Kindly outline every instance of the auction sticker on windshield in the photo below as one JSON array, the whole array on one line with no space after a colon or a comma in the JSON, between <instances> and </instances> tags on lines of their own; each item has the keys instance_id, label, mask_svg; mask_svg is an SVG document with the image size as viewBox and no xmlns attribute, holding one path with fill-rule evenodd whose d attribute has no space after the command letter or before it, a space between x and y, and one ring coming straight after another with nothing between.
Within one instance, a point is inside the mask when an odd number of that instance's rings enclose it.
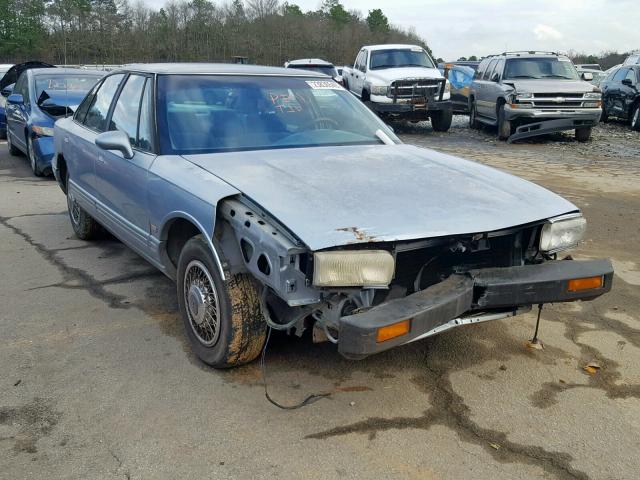
<instances>
[{"instance_id":1,"label":"auction sticker on windshield","mask_svg":"<svg viewBox=\"0 0 640 480\"><path fill-rule=\"evenodd\" d=\"M317 80L319 81L305 81L312 89L324 90L328 89L335 90L343 89L344 88L334 81Z\"/></svg>"}]
</instances>

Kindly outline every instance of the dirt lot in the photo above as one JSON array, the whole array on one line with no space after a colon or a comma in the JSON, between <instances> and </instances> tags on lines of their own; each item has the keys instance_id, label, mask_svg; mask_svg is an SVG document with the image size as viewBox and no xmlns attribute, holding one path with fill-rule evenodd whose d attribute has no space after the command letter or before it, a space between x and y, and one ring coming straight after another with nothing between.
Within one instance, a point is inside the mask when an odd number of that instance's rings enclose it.
<instances>
[{"instance_id":1,"label":"dirt lot","mask_svg":"<svg viewBox=\"0 0 640 480\"><path fill-rule=\"evenodd\" d=\"M613 293L592 303L545 307L541 329L544 350L530 350L524 345L532 334L535 318L532 313L514 319L469 326L356 363L341 359L330 344L314 345L308 340L276 339L267 355L271 394L282 402L294 402L313 392L333 392L332 396L297 411L279 411L265 400L258 364L223 372L209 369L194 358L183 338L172 284L114 238L88 244L72 237L64 197L53 181L32 178L25 159L9 157L4 144L0 146L0 479L163 478L362 478L479 479L484 478L637 479L640 465L640 136L617 123L598 127L590 144L578 144L565 134L513 145L497 142L490 131L470 131L461 116L448 134L434 134L428 125L407 126L400 131L404 141L471 158L518 174L568 197L585 211L590 227L588 239L576 253L577 257L611 256L617 269ZM590 362L598 365L591 375L582 368Z\"/></svg>"}]
</instances>

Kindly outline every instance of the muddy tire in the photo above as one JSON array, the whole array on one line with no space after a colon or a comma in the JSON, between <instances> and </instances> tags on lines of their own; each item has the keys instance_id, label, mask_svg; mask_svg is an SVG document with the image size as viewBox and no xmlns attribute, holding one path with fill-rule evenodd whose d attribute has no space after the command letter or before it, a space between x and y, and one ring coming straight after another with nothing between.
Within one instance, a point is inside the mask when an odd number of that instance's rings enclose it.
<instances>
[{"instance_id":1,"label":"muddy tire","mask_svg":"<svg viewBox=\"0 0 640 480\"><path fill-rule=\"evenodd\" d=\"M241 365L253 361L260 354L266 337L267 325L260 308L260 288L258 282L249 274L233 274L225 272L226 280L222 279L217 265L209 247L202 236L198 235L189 240L183 248L178 262L177 275L177 296L186 334L194 352L203 362L216 368L227 368Z\"/></svg>"},{"instance_id":2,"label":"muddy tire","mask_svg":"<svg viewBox=\"0 0 640 480\"><path fill-rule=\"evenodd\" d=\"M498 116L498 138L501 140L507 140L511 136L512 132L512 126L511 121L506 120L505 115L505 111L504 104L499 107Z\"/></svg>"},{"instance_id":3,"label":"muddy tire","mask_svg":"<svg viewBox=\"0 0 640 480\"><path fill-rule=\"evenodd\" d=\"M600 122L605 123L607 123L609 118L605 108L603 104L602 109L602 111L600 119Z\"/></svg>"},{"instance_id":4,"label":"muddy tire","mask_svg":"<svg viewBox=\"0 0 640 480\"><path fill-rule=\"evenodd\" d=\"M640 131L640 103L636 103L632 108L630 124L632 130L636 131Z\"/></svg>"},{"instance_id":5,"label":"muddy tire","mask_svg":"<svg viewBox=\"0 0 640 480\"><path fill-rule=\"evenodd\" d=\"M16 147L12 143L10 135L7 132L7 144L8 150L10 155L15 156L21 155L21 151Z\"/></svg>"},{"instance_id":6,"label":"muddy tire","mask_svg":"<svg viewBox=\"0 0 640 480\"><path fill-rule=\"evenodd\" d=\"M591 135L592 129L592 127L588 127L584 128L580 128L575 130L575 139L579 142L585 142L589 140Z\"/></svg>"},{"instance_id":7,"label":"muddy tire","mask_svg":"<svg viewBox=\"0 0 640 480\"><path fill-rule=\"evenodd\" d=\"M445 110L441 110L434 112L431 116L431 122L433 130L437 132L446 132L450 129L452 122L452 110L447 109Z\"/></svg>"},{"instance_id":8,"label":"muddy tire","mask_svg":"<svg viewBox=\"0 0 640 480\"><path fill-rule=\"evenodd\" d=\"M469 127L472 129L476 129L476 130L480 128L480 124L477 118L477 109L475 103L475 101L472 101L470 106L469 123Z\"/></svg>"},{"instance_id":9,"label":"muddy tire","mask_svg":"<svg viewBox=\"0 0 640 480\"><path fill-rule=\"evenodd\" d=\"M70 221L75 234L80 240L92 240L98 238L102 232L102 227L77 203L72 192L67 192L67 203ZM68 173L65 184L68 185Z\"/></svg>"}]
</instances>

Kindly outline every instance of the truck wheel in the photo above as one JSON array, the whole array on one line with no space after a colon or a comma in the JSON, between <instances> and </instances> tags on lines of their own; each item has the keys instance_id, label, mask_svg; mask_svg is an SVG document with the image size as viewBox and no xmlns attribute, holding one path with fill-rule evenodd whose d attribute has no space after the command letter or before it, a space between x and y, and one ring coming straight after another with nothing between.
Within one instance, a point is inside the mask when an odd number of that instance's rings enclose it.
<instances>
[{"instance_id":1,"label":"truck wheel","mask_svg":"<svg viewBox=\"0 0 640 480\"><path fill-rule=\"evenodd\" d=\"M440 110L435 112L431 115L431 120L432 126L434 131L439 132L446 132L450 129L452 122L452 111L448 109L444 110Z\"/></svg>"},{"instance_id":2,"label":"truck wheel","mask_svg":"<svg viewBox=\"0 0 640 480\"><path fill-rule=\"evenodd\" d=\"M198 235L187 242L181 252L177 270L177 289L178 301L187 337L195 354L204 362L216 368L226 368L240 365L253 361L260 353L266 337L267 325L261 313L259 284L250 274L231 274L227 271L223 280L209 247L202 236Z\"/></svg>"},{"instance_id":3,"label":"truck wheel","mask_svg":"<svg viewBox=\"0 0 640 480\"><path fill-rule=\"evenodd\" d=\"M575 130L575 139L579 142L584 142L588 141L591 135L592 129L592 127L587 127L583 128L580 128Z\"/></svg>"},{"instance_id":4,"label":"truck wheel","mask_svg":"<svg viewBox=\"0 0 640 480\"><path fill-rule=\"evenodd\" d=\"M9 152L9 154L13 156L17 156L21 154L20 150L14 146L11 140L11 136L7 131L7 144Z\"/></svg>"},{"instance_id":5,"label":"truck wheel","mask_svg":"<svg viewBox=\"0 0 640 480\"><path fill-rule=\"evenodd\" d=\"M479 129L480 127L479 120L478 122L477 115L477 111L476 106L474 101L472 101L471 104L470 108L469 125L471 129Z\"/></svg>"},{"instance_id":6,"label":"truck wheel","mask_svg":"<svg viewBox=\"0 0 640 480\"><path fill-rule=\"evenodd\" d=\"M91 240L97 238L102 231L101 227L77 202L72 192L67 192L67 201L69 216L75 235L82 240ZM68 173L66 185L68 185Z\"/></svg>"},{"instance_id":7,"label":"truck wheel","mask_svg":"<svg viewBox=\"0 0 640 480\"><path fill-rule=\"evenodd\" d=\"M498 116L498 138L501 140L507 140L511 136L512 132L512 128L511 121L505 120L504 104L499 107Z\"/></svg>"},{"instance_id":8,"label":"truck wheel","mask_svg":"<svg viewBox=\"0 0 640 480\"><path fill-rule=\"evenodd\" d=\"M631 117L631 123L630 123L632 130L639 131L640 131L640 103L638 103L633 107Z\"/></svg>"}]
</instances>

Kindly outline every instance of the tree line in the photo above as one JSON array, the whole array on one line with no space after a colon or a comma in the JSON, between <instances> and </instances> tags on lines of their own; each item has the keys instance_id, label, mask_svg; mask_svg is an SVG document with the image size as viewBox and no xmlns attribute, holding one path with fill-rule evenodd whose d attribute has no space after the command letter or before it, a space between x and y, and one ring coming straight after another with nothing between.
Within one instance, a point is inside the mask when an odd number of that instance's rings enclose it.
<instances>
[{"instance_id":1,"label":"tree line","mask_svg":"<svg viewBox=\"0 0 640 480\"><path fill-rule=\"evenodd\" d=\"M128 0L0 0L0 62L13 63L35 59L57 64L118 64L140 62L182 62L189 61L229 62L235 55L248 57L249 63L278 65L295 58L322 57L337 64L351 64L360 46L375 43L408 43L421 45L429 51L426 42L411 29L407 30L392 26L381 9L373 9L365 16L358 11L348 10L337 0L325 0L317 11L303 12L298 5L277 0L234 0L224 3L207 0L168 0L161 9L152 9L141 0L132 3Z\"/></svg>"}]
</instances>

